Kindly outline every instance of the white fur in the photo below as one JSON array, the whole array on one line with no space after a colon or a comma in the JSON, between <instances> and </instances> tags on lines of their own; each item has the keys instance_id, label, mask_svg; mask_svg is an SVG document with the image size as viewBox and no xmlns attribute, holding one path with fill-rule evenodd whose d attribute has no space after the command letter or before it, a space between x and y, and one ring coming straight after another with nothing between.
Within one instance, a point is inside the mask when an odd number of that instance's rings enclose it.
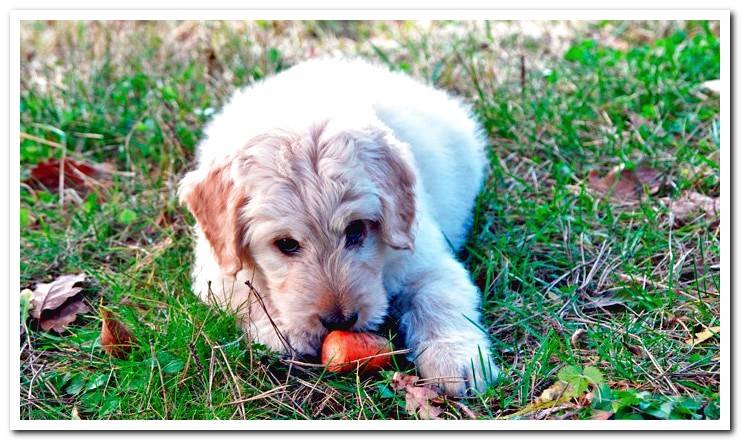
<instances>
[{"instance_id":1,"label":"white fur","mask_svg":"<svg viewBox=\"0 0 741 441\"><path fill-rule=\"evenodd\" d=\"M482 390L496 378L498 371L490 359L488 335L480 329L480 294L451 248L457 250L463 245L471 219L475 198L482 185L487 163L484 138L467 105L446 93L418 82L405 75L355 60L324 59L306 62L236 93L205 129L205 138L198 147L198 166L193 176L203 176L211 167L238 153L253 137L276 130L304 132L311 126L325 122L328 136L359 129L370 125L380 127L398 140L398 152L416 174L416 226L413 251L388 250L383 253L383 282L392 310L399 312L400 323L421 374L426 377L465 376L469 385ZM277 350L285 350L261 308L244 308L245 299L249 297L243 281L270 275L241 271L234 277L222 271L207 240L197 228L196 262L193 273L195 292L203 298L242 312L246 329L251 337ZM292 336L292 343L301 352L315 352L319 336L305 334L306 345L302 345L300 336ZM445 390L454 395L464 391L463 383L446 383ZM268 314L280 316L280 306L273 303L265 292ZM371 330L382 317L387 305L379 305L375 317L366 328ZM213 300L207 292L210 281Z\"/></svg>"}]
</instances>

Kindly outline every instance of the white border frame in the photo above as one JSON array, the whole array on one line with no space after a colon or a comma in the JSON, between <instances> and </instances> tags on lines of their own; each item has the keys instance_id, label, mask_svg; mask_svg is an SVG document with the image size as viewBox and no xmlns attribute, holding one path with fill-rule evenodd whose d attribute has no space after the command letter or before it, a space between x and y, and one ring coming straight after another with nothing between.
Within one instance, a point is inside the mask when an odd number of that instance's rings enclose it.
<instances>
[{"instance_id":1,"label":"white border frame","mask_svg":"<svg viewBox=\"0 0 741 441\"><path fill-rule=\"evenodd\" d=\"M20 364L17 324L19 305L12 293L20 291L20 238L12 234L8 237L9 269L9 334L11 341L9 356L14 368L9 371L9 391L10 429L15 430L270 430L421 430L428 429L463 430L731 430L730 347L731 336L730 305L730 217L731 213L730 194L731 141L730 134L730 56L730 10L536 10L371 10L367 9L351 10L196 10L52 10L13 10L9 17L9 154L10 232L19 232L19 176L20 126L18 111L20 103L20 20L139 20L143 19L170 20L240 20L271 19L282 20L337 19L380 20L388 19L527 20L716 20L720 22L721 78L722 83L720 125L721 129L721 233L721 321L724 331L721 341L721 416L720 420L624 421L483 420L445 421L403 421L399 420L365 421L306 420L228 421L199 420L195 421L126 420L104 421L20 420L20 386L18 379Z\"/></svg>"}]
</instances>

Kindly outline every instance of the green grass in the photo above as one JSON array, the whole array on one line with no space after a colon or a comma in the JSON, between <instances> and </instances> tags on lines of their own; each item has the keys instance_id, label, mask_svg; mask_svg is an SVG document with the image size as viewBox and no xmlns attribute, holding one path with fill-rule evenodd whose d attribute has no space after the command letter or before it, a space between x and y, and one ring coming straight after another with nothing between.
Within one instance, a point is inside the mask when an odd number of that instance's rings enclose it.
<instances>
[{"instance_id":1,"label":"green grass","mask_svg":"<svg viewBox=\"0 0 741 441\"><path fill-rule=\"evenodd\" d=\"M568 42L548 45L545 38L523 35L514 24L437 22L428 27L407 23L332 22L180 23L23 23L20 129L34 138L20 141L22 181L36 162L61 155L92 162L112 161L120 172L109 189L67 198L61 207L55 189L41 189L21 183L21 286L30 288L61 274L84 271L92 281L84 294L93 307L102 304L115 311L138 339L127 361L110 358L100 349L98 314L85 314L63 335L32 330L21 341L21 417L28 419L70 419L74 408L83 419L291 419L296 418L407 419L403 397L390 390L391 371L365 378L288 365L262 346L244 341L233 317L203 305L189 290L192 218L176 203L175 186L189 165L203 125L231 91L291 65L308 55L337 49L373 59L470 98L491 140L491 174L477 204L469 245L462 255L484 297L483 307L496 358L505 375L499 385L464 402L479 418L503 418L523 410L564 373L595 366L603 376L588 387L605 392L604 399L539 417L589 418L600 409L617 410L613 418L718 418L719 401L719 337L693 347L685 343L690 334L720 324L720 233L717 220L699 216L682 224L671 223L663 198L677 199L685 191L719 196L718 98L698 87L704 81L719 78L718 23L592 23L570 28ZM618 205L591 192L586 181L589 172L648 165L662 172L662 189L633 206ZM445 403L445 418L467 418L457 405ZM574 346L570 337L581 328L586 336ZM399 369L413 372L413 367L400 361ZM541 23L543 29L563 24Z\"/></svg>"}]
</instances>

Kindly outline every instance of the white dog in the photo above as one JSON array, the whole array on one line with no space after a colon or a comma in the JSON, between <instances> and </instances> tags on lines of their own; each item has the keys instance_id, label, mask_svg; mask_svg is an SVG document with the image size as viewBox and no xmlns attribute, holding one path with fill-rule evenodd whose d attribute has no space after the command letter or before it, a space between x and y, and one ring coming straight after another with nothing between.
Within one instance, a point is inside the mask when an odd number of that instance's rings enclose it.
<instances>
[{"instance_id":1,"label":"white dog","mask_svg":"<svg viewBox=\"0 0 741 441\"><path fill-rule=\"evenodd\" d=\"M450 395L462 395L469 386L483 391L499 374L490 357L490 342L480 323L480 293L454 254L464 243L476 196L481 187L487 163L484 138L468 107L459 100L398 73L357 60L324 59L305 62L235 94L208 126L198 150L198 168L184 176L179 195L197 220L193 289L203 300L235 310L248 337L281 352L314 355L330 329L375 330L389 313L398 314L401 330L421 376L436 379Z\"/></svg>"}]
</instances>

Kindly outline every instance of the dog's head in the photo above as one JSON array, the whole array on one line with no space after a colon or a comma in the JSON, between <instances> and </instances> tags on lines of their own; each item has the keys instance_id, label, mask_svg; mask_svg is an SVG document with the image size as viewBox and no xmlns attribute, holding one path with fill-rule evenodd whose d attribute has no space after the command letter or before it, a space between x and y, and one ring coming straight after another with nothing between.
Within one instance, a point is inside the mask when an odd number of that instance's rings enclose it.
<instances>
[{"instance_id":1,"label":"dog's head","mask_svg":"<svg viewBox=\"0 0 741 441\"><path fill-rule=\"evenodd\" d=\"M268 298L278 312L277 321L296 351L315 354L323 336L331 329L369 330L383 322L389 301L382 282L385 257L390 249L412 249L414 241L415 197L415 176L396 140L383 129L344 130L329 136L321 125L304 133L273 132L253 139L226 162L201 168L188 174L181 183L180 196L195 217L224 273L233 275L242 270L259 272L266 285L260 294Z\"/></svg>"}]
</instances>

